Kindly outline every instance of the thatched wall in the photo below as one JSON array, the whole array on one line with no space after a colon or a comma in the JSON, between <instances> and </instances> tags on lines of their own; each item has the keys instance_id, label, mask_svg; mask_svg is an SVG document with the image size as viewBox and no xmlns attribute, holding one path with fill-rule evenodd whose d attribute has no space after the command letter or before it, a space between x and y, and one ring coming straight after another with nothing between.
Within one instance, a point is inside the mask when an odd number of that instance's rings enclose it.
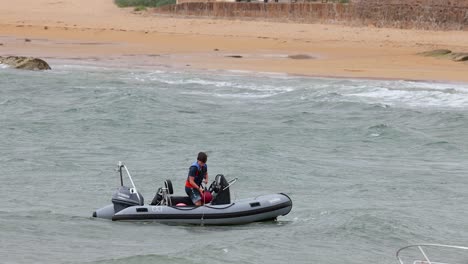
<instances>
[{"instance_id":1,"label":"thatched wall","mask_svg":"<svg viewBox=\"0 0 468 264\"><path fill-rule=\"evenodd\" d=\"M444 29L464 29L468 28L468 0L354 0L353 17L361 22L368 24L373 24L377 26L386 26L404 28Z\"/></svg>"},{"instance_id":2,"label":"thatched wall","mask_svg":"<svg viewBox=\"0 0 468 264\"><path fill-rule=\"evenodd\" d=\"M254 2L248 3L242 2L238 3L226 2L192 2L160 7L154 11L157 13L172 14L187 16L196 16L243 19L257 19L277 21L286 21L308 23L337 23L373 25L381 27L415 28L434 29L468 29L468 0L353 0L350 4L328 3L309 3L305 2L287 3L272 3Z\"/></svg>"}]
</instances>

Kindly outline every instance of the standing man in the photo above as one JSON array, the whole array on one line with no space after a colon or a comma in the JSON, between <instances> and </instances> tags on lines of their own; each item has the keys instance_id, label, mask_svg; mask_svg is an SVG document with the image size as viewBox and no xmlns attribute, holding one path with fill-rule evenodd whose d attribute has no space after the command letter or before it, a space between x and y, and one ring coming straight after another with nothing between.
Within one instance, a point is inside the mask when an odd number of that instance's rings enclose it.
<instances>
[{"instance_id":1,"label":"standing man","mask_svg":"<svg viewBox=\"0 0 468 264\"><path fill-rule=\"evenodd\" d=\"M202 181L206 184L208 183L207 160L207 155L203 151L198 153L197 161L190 166L188 176L185 185L185 190L187 194L191 199L193 203L197 206L201 206L203 201L202 202L203 189L201 185Z\"/></svg>"}]
</instances>

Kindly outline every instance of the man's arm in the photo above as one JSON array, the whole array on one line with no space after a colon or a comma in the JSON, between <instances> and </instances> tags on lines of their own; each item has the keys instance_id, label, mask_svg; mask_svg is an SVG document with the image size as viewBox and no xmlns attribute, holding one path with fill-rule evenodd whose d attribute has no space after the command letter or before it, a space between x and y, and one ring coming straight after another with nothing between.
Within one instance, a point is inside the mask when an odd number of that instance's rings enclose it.
<instances>
[{"instance_id":1,"label":"man's arm","mask_svg":"<svg viewBox=\"0 0 468 264\"><path fill-rule=\"evenodd\" d=\"M195 183L194 179L196 178L192 176L189 176L189 183L190 183L192 187L198 189L201 193L203 190L203 189Z\"/></svg>"},{"instance_id":2,"label":"man's arm","mask_svg":"<svg viewBox=\"0 0 468 264\"><path fill-rule=\"evenodd\" d=\"M204 181L206 185L207 183L208 185L208 172L206 172Z\"/></svg>"}]
</instances>

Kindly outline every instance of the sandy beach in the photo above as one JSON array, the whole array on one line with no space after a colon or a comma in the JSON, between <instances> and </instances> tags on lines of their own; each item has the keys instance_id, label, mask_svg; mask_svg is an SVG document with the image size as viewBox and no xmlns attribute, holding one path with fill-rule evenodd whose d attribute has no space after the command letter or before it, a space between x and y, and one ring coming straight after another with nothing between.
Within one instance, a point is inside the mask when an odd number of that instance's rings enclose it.
<instances>
[{"instance_id":1,"label":"sandy beach","mask_svg":"<svg viewBox=\"0 0 468 264\"><path fill-rule=\"evenodd\" d=\"M468 52L468 31L428 31L318 24L276 23L270 22L174 17L159 15L149 12L136 13L130 8L122 9L115 6L112 0L38 0L32 1L22 0L12 1L0 0L0 56L15 55L65 59L116 60L125 64L166 65L172 67L188 67L194 69L221 69L284 73L315 76L374 78L468 82L468 63L420 56L416 53L437 49L449 49L455 52Z\"/></svg>"}]
</instances>

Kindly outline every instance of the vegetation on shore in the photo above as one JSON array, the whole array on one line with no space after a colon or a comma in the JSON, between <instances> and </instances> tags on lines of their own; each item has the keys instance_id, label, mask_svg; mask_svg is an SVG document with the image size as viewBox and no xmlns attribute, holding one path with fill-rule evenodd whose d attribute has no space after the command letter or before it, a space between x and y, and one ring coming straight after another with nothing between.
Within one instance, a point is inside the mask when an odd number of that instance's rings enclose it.
<instances>
[{"instance_id":1,"label":"vegetation on shore","mask_svg":"<svg viewBox=\"0 0 468 264\"><path fill-rule=\"evenodd\" d=\"M174 4L176 4L176 0L115 0L115 3L120 7L136 7L141 10L145 10L142 8L147 7L157 7L165 5Z\"/></svg>"},{"instance_id":2,"label":"vegetation on shore","mask_svg":"<svg viewBox=\"0 0 468 264\"><path fill-rule=\"evenodd\" d=\"M144 6L138 6L134 8L134 11L138 11L137 12L141 11L145 11L148 9Z\"/></svg>"},{"instance_id":3,"label":"vegetation on shore","mask_svg":"<svg viewBox=\"0 0 468 264\"><path fill-rule=\"evenodd\" d=\"M468 61L468 52L452 52L451 50L443 49L438 49L436 50L429 51L423 52L418 54L423 56L441 58L447 58L453 60L453 61L462 62Z\"/></svg>"},{"instance_id":4,"label":"vegetation on shore","mask_svg":"<svg viewBox=\"0 0 468 264\"><path fill-rule=\"evenodd\" d=\"M116 4L120 7L134 7L139 10L135 11L140 11L145 10L145 7L156 7L171 4L176 4L176 0L114 0ZM326 1L344 3L349 3L350 0L328 0ZM319 1L317 0L308 0L311 1Z\"/></svg>"}]
</instances>

